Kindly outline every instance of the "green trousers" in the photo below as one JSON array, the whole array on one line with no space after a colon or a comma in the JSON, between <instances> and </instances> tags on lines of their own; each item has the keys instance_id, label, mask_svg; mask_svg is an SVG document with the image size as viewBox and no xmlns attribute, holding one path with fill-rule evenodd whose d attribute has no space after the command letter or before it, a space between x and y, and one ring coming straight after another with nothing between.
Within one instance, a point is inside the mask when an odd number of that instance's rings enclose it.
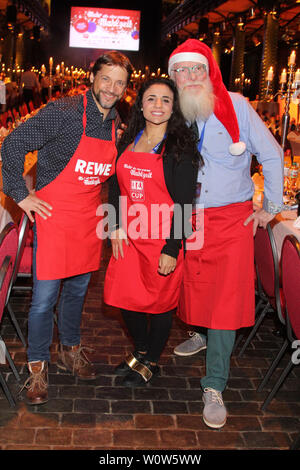
<instances>
[{"instance_id":1,"label":"green trousers","mask_svg":"<svg viewBox=\"0 0 300 470\"><path fill-rule=\"evenodd\" d=\"M203 389L209 387L221 392L225 389L228 380L230 368L230 360L236 337L236 330L219 330L207 329L206 370L206 375L201 380L201 385Z\"/></svg>"}]
</instances>

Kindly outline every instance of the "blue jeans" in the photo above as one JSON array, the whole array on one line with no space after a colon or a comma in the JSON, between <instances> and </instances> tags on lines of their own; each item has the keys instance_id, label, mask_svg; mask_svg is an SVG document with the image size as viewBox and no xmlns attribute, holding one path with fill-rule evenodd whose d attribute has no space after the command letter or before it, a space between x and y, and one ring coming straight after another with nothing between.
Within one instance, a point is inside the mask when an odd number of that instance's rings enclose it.
<instances>
[{"instance_id":1,"label":"blue jeans","mask_svg":"<svg viewBox=\"0 0 300 470\"><path fill-rule=\"evenodd\" d=\"M58 327L60 342L65 345L69 346L73 346L80 343L80 327L82 311L84 300L92 273L88 273L63 279L53 280L37 280L36 275L36 253L37 243L35 229L34 231L33 256L33 290L31 307L29 312L28 329L28 349L27 354L29 362L34 361L50 361L50 346L52 342L53 332L53 324L54 308L57 302L62 281L63 285L58 306Z\"/></svg>"}]
</instances>

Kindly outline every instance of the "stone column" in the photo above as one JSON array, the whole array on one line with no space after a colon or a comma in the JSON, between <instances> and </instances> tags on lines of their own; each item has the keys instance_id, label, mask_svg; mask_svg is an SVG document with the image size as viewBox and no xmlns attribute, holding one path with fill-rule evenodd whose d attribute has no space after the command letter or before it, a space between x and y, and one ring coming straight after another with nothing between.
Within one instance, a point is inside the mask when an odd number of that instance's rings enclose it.
<instances>
[{"instance_id":1,"label":"stone column","mask_svg":"<svg viewBox=\"0 0 300 470\"><path fill-rule=\"evenodd\" d=\"M265 20L265 27L263 49L262 57L260 74L259 91L259 100L264 100L267 86L267 81L266 79L269 68L273 65L274 77L278 71L276 66L277 64L277 52L278 34L279 26L278 19L271 13L267 13ZM274 91L274 78L269 87L269 95L272 95Z\"/></svg>"},{"instance_id":2,"label":"stone column","mask_svg":"<svg viewBox=\"0 0 300 470\"><path fill-rule=\"evenodd\" d=\"M229 87L230 91L237 91L242 93L243 89L243 84L244 62L245 40L245 32L243 27L237 26L235 31L233 44L234 48L233 53L231 66L230 81ZM238 78L240 80L237 82Z\"/></svg>"}]
</instances>

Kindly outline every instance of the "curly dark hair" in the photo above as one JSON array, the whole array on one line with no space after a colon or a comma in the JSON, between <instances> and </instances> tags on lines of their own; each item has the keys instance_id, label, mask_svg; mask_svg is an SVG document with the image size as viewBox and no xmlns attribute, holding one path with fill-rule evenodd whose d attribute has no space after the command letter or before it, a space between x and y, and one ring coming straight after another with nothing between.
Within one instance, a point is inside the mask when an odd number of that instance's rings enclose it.
<instances>
[{"instance_id":1,"label":"curly dark hair","mask_svg":"<svg viewBox=\"0 0 300 470\"><path fill-rule=\"evenodd\" d=\"M142 99L147 89L156 84L160 84L167 85L173 93L173 107L171 116L167 124L166 137L159 147L158 154L164 145L164 149L163 158L171 157L179 162L183 157L183 155L190 155L194 164L198 166L203 164L203 160L197 149L197 139L193 131L187 125L180 108L178 91L173 81L167 78L160 77L150 79L142 83L134 104L131 109L128 125L121 138L118 144L119 153L123 152L128 145L132 143L139 132L145 128L145 119L142 110Z\"/></svg>"}]
</instances>

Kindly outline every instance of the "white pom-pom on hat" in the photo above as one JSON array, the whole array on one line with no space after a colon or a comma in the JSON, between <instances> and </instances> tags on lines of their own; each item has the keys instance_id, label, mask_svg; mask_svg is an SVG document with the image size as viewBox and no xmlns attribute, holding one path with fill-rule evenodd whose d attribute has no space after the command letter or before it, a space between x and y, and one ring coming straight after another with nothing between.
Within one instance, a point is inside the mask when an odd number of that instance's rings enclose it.
<instances>
[{"instance_id":1,"label":"white pom-pom on hat","mask_svg":"<svg viewBox=\"0 0 300 470\"><path fill-rule=\"evenodd\" d=\"M245 152L246 148L246 144L242 141L238 141L240 142L232 143L229 147L229 151L232 155L237 156L238 156Z\"/></svg>"}]
</instances>

